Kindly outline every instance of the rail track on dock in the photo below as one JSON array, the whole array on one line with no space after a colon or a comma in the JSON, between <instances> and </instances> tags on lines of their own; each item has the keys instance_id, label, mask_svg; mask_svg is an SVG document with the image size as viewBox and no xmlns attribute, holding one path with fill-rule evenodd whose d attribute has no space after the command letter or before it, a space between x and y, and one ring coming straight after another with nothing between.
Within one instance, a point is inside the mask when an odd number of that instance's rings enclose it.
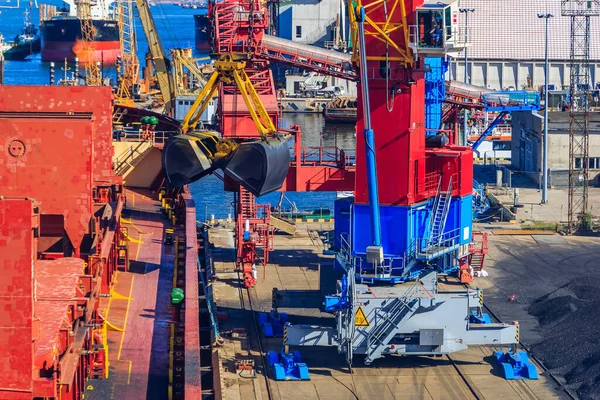
<instances>
[{"instance_id":1,"label":"rail track on dock","mask_svg":"<svg viewBox=\"0 0 600 400\"><path fill-rule=\"evenodd\" d=\"M255 368L257 372L262 372L262 374L257 373L256 378L262 375L266 388L266 399L271 400L276 400L281 398L281 396L274 396L274 388L270 381L269 377L268 364L266 358L266 352L264 348L263 339L259 325L255 313L258 311L253 308L252 295L255 290L254 288L245 288L243 277L238 269L238 292L240 300L241 309L243 313L244 324L247 328L252 330L252 332L247 332L249 346L248 351L249 355L255 360ZM252 352L253 342L255 343L258 354L257 358ZM261 396L264 400L265 397Z\"/></svg>"}]
</instances>

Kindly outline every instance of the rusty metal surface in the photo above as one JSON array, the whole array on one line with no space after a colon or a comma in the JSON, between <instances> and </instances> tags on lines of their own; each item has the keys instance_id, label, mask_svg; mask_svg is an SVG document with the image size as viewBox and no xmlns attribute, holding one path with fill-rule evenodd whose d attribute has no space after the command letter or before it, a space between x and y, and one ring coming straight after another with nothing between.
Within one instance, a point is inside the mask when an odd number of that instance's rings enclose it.
<instances>
[{"instance_id":1,"label":"rusty metal surface","mask_svg":"<svg viewBox=\"0 0 600 400\"><path fill-rule=\"evenodd\" d=\"M116 183L120 182L120 178L115 177L112 168L113 149L112 144L112 115L113 111L112 92L111 87L59 86L0 86L0 114L10 112L37 113L66 113L89 112L93 113L96 125L93 138L93 147L94 151L93 164L94 181L99 184ZM3 140L0 145L4 145Z\"/></svg>"},{"instance_id":2,"label":"rusty metal surface","mask_svg":"<svg viewBox=\"0 0 600 400\"><path fill-rule=\"evenodd\" d=\"M58 338L59 329L70 329L71 321L69 307L74 305L75 289L78 283L79 277L83 272L84 264L83 259L70 257L57 260L36 261L35 265L36 287L36 311L40 317L40 323L39 338L36 342L35 357L36 365L43 365L44 361L51 365L58 361L58 355L63 353L66 349Z\"/></svg>"},{"instance_id":3,"label":"rusty metal surface","mask_svg":"<svg viewBox=\"0 0 600 400\"><path fill-rule=\"evenodd\" d=\"M32 264L35 257L35 240L32 234L32 229L37 226L37 221L32 219L33 209L32 200L0 199L0 277L0 323L0 353L2 357L0 364L0 399L6 391L17 391L30 392L34 389L31 375L33 364L33 346L22 346L22 342L32 342L32 316L34 316L33 301L34 282L32 276Z\"/></svg>"}]
</instances>

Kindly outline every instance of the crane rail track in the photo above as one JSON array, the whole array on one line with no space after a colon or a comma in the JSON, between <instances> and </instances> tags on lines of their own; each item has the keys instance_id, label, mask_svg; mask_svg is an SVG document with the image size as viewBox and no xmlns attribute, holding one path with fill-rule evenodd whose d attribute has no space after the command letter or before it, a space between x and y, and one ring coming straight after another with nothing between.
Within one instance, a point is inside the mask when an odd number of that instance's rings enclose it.
<instances>
[{"instance_id":1,"label":"crane rail track","mask_svg":"<svg viewBox=\"0 0 600 400\"><path fill-rule=\"evenodd\" d=\"M241 308L243 312L244 325L249 328L252 325L252 337L248 331L248 338L249 344L252 343L253 337L257 344L258 348L260 363L260 368L262 369L262 373L267 391L267 397L269 400L273 400L277 399L273 396L273 388L270 382L268 374L268 369L266 357L262 341L262 337L257 319L254 315L255 310L253 308L251 292L255 289L244 288L244 281L238 268L237 274L238 276L238 293L239 295ZM248 349L249 355L252 356L251 348L251 344ZM245 298L244 293L247 295L247 303ZM252 322L248 321L249 316Z\"/></svg>"}]
</instances>

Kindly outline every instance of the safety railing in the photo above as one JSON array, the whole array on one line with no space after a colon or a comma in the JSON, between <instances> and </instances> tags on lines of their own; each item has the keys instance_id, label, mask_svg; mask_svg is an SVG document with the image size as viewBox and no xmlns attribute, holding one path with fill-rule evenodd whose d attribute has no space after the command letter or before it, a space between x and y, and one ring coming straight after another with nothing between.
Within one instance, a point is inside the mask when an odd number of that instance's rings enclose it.
<instances>
[{"instance_id":1,"label":"safety railing","mask_svg":"<svg viewBox=\"0 0 600 400\"><path fill-rule=\"evenodd\" d=\"M435 172L427 173L424 180L421 180L417 177L415 177L415 185L417 193L426 194L426 193L433 194L437 194L441 175L438 171Z\"/></svg>"},{"instance_id":2,"label":"safety railing","mask_svg":"<svg viewBox=\"0 0 600 400\"><path fill-rule=\"evenodd\" d=\"M349 238L347 234L340 234L340 251L338 252L339 260L345 266L349 266L353 265L353 258L351 254L351 247L349 242Z\"/></svg>"},{"instance_id":3,"label":"safety railing","mask_svg":"<svg viewBox=\"0 0 600 400\"><path fill-rule=\"evenodd\" d=\"M313 147L302 147L300 155L300 164L303 166L329 166L339 168L355 167L356 157L355 153L346 151L337 147L332 147L317 146ZM292 154L292 163L296 162L297 158L295 154Z\"/></svg>"},{"instance_id":4,"label":"safety railing","mask_svg":"<svg viewBox=\"0 0 600 400\"><path fill-rule=\"evenodd\" d=\"M134 147L129 147L123 152L117 156L113 163L113 169L116 175L121 176L128 170L133 167L132 163L135 158L145 153L153 145L146 141L141 141Z\"/></svg>"},{"instance_id":5,"label":"safety railing","mask_svg":"<svg viewBox=\"0 0 600 400\"><path fill-rule=\"evenodd\" d=\"M460 235L461 229L457 228L450 231L443 233L439 239L434 242L429 239L431 238L422 238L416 242L417 249L416 253L418 258L422 258L431 259L454 249L460 244Z\"/></svg>"},{"instance_id":6,"label":"safety railing","mask_svg":"<svg viewBox=\"0 0 600 400\"><path fill-rule=\"evenodd\" d=\"M439 36L432 34L424 34L419 25L409 25L409 44L416 52L438 51L437 52L443 51L462 50L467 46L466 37L466 31L459 27L452 27L449 36L440 30Z\"/></svg>"},{"instance_id":7,"label":"safety railing","mask_svg":"<svg viewBox=\"0 0 600 400\"><path fill-rule=\"evenodd\" d=\"M402 263L403 261L401 257L384 257L384 258L381 264L374 265L366 261L363 257L353 256L352 259L352 265L354 265L357 272L357 276L362 279L369 279L373 278L378 280L387 279L398 278L402 276Z\"/></svg>"},{"instance_id":8,"label":"safety railing","mask_svg":"<svg viewBox=\"0 0 600 400\"><path fill-rule=\"evenodd\" d=\"M327 49L339 49L344 50L348 49L348 42L346 41L336 41L330 40L332 41L325 41L323 46Z\"/></svg>"},{"instance_id":9,"label":"safety railing","mask_svg":"<svg viewBox=\"0 0 600 400\"><path fill-rule=\"evenodd\" d=\"M134 130L125 129L121 130L113 130L113 140L119 142L137 142L152 141L153 144L164 144L167 140L169 138L178 134L177 132L173 131L153 131L145 132L142 130Z\"/></svg>"}]
</instances>

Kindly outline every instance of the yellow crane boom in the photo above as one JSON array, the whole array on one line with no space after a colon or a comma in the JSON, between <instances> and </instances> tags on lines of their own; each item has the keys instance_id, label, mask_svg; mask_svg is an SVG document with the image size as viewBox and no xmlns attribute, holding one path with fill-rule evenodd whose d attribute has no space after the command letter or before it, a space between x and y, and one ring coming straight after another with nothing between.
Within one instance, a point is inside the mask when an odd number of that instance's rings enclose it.
<instances>
[{"instance_id":1,"label":"yellow crane boom","mask_svg":"<svg viewBox=\"0 0 600 400\"><path fill-rule=\"evenodd\" d=\"M173 77L170 71L170 62L167 57L157 31L156 25L153 19L147 0L135 0L138 10L141 23L148 43L149 49L155 69L158 83L165 105L165 113L169 114L173 108L174 92L175 87Z\"/></svg>"}]
</instances>

